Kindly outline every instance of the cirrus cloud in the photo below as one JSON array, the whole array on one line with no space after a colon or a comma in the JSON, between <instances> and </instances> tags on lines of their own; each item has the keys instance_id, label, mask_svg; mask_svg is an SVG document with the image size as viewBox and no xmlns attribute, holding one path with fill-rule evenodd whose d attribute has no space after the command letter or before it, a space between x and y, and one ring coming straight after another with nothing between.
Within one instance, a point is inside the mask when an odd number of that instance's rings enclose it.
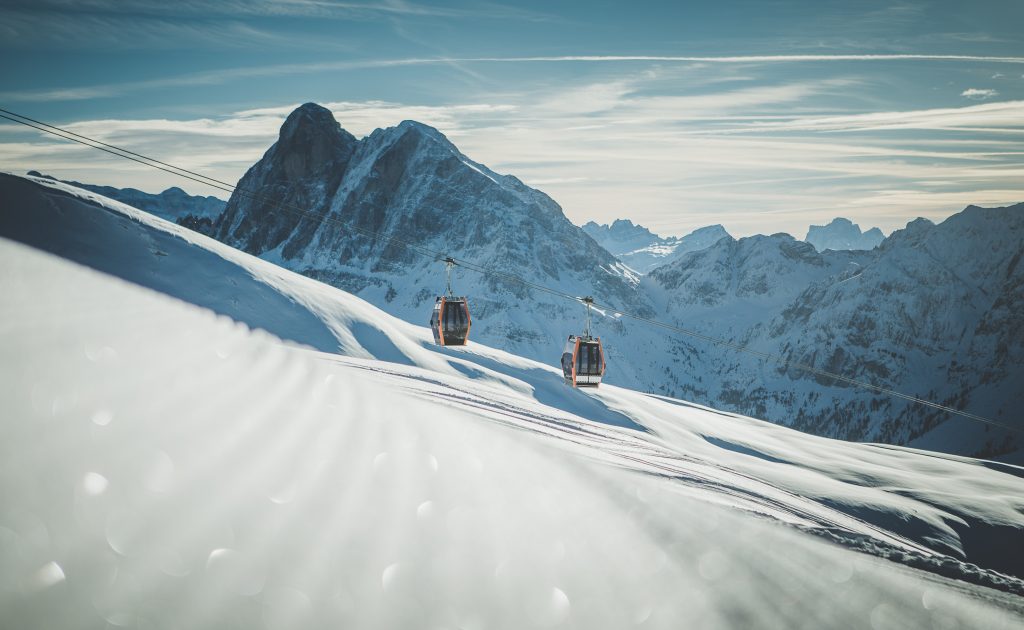
<instances>
[{"instance_id":1,"label":"cirrus cloud","mask_svg":"<svg viewBox=\"0 0 1024 630\"><path fill-rule=\"evenodd\" d=\"M982 88L984 89L974 88L965 89L961 94L961 96L974 100L984 100L998 96L999 92L994 89Z\"/></svg>"}]
</instances>

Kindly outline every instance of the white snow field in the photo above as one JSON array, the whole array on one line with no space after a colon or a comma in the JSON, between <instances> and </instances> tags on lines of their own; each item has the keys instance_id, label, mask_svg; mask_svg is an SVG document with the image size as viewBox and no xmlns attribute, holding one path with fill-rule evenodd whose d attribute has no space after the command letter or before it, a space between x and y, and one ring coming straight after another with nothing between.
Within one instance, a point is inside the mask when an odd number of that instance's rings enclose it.
<instances>
[{"instance_id":1,"label":"white snow field","mask_svg":"<svg viewBox=\"0 0 1024 630\"><path fill-rule=\"evenodd\" d=\"M557 369L473 343L462 349L436 349L428 329L401 322L360 299L113 201L57 183L0 174L0 627L21 628L464 628L1022 628L1024 616L1024 468L946 455L813 437L777 425L615 387L583 392L565 387Z\"/></svg>"}]
</instances>

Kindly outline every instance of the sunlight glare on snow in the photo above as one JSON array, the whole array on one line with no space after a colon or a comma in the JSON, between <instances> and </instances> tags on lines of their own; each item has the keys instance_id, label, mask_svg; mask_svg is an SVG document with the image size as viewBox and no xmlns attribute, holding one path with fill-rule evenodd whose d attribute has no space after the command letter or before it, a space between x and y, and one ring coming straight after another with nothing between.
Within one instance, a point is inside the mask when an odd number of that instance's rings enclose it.
<instances>
[{"instance_id":1,"label":"sunlight glare on snow","mask_svg":"<svg viewBox=\"0 0 1024 630\"><path fill-rule=\"evenodd\" d=\"M701 576L705 579L712 582L720 580L729 573L729 559L723 554L716 550L709 550L700 556L698 568Z\"/></svg>"},{"instance_id":2,"label":"sunlight glare on snow","mask_svg":"<svg viewBox=\"0 0 1024 630\"><path fill-rule=\"evenodd\" d=\"M108 485L108 480L101 474L93 472L88 472L83 476L82 483L84 489L87 494L94 496L101 494L105 491Z\"/></svg>"},{"instance_id":3,"label":"sunlight glare on snow","mask_svg":"<svg viewBox=\"0 0 1024 630\"><path fill-rule=\"evenodd\" d=\"M633 615L632 620L636 625L641 625L649 619L653 611L652 607L648 605L644 605L636 610Z\"/></svg>"},{"instance_id":4,"label":"sunlight glare on snow","mask_svg":"<svg viewBox=\"0 0 1024 630\"><path fill-rule=\"evenodd\" d=\"M130 556L138 551L140 540L144 535L144 524L142 516L135 510L123 508L114 511L107 518L105 530L107 542L114 551L123 556Z\"/></svg>"},{"instance_id":5,"label":"sunlight glare on snow","mask_svg":"<svg viewBox=\"0 0 1024 630\"><path fill-rule=\"evenodd\" d=\"M276 504L281 505L289 503L294 499L297 487L297 483L293 480L288 480L269 496L270 501ZM322 467L322 462L318 462L317 467L318 469Z\"/></svg>"},{"instance_id":6,"label":"sunlight glare on snow","mask_svg":"<svg viewBox=\"0 0 1024 630\"><path fill-rule=\"evenodd\" d=\"M52 561L39 568L33 575L31 581L31 588L34 590L44 590L53 586L65 580L65 575L63 570L57 562Z\"/></svg>"},{"instance_id":7,"label":"sunlight glare on snow","mask_svg":"<svg viewBox=\"0 0 1024 630\"><path fill-rule=\"evenodd\" d=\"M551 627L563 623L569 616L571 609L570 601L566 593L559 588L552 586L552 587L528 594L525 602L529 617L538 625L544 627Z\"/></svg>"},{"instance_id":8,"label":"sunlight glare on snow","mask_svg":"<svg viewBox=\"0 0 1024 630\"><path fill-rule=\"evenodd\" d=\"M210 552L206 565L206 576L212 586L216 588L225 588L242 596L254 596L263 590L266 578L265 573L253 557L248 557L235 549L219 548Z\"/></svg>"},{"instance_id":9,"label":"sunlight glare on snow","mask_svg":"<svg viewBox=\"0 0 1024 630\"><path fill-rule=\"evenodd\" d=\"M158 565L160 570L166 574L175 577L184 577L191 573L191 570L180 553L172 549L163 549L158 554Z\"/></svg>"},{"instance_id":10,"label":"sunlight glare on snow","mask_svg":"<svg viewBox=\"0 0 1024 630\"><path fill-rule=\"evenodd\" d=\"M419 504L416 511L418 519L424 520L430 518L435 512L433 501L428 500Z\"/></svg>"},{"instance_id":11,"label":"sunlight glare on snow","mask_svg":"<svg viewBox=\"0 0 1024 630\"><path fill-rule=\"evenodd\" d=\"M98 426L108 426L113 419L113 413L107 409L98 409L91 415L91 421Z\"/></svg>"},{"instance_id":12,"label":"sunlight glare on snow","mask_svg":"<svg viewBox=\"0 0 1024 630\"><path fill-rule=\"evenodd\" d=\"M386 590L390 588L394 587L399 578L401 569L400 563L393 563L385 568L381 578L382 588Z\"/></svg>"}]
</instances>

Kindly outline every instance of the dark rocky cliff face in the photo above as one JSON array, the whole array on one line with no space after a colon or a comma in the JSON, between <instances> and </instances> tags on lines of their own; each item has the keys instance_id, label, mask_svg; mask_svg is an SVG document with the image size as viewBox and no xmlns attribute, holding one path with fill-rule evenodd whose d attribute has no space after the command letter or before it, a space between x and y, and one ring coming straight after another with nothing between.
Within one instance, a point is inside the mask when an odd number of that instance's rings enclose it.
<instances>
[{"instance_id":1,"label":"dark rocky cliff face","mask_svg":"<svg viewBox=\"0 0 1024 630\"><path fill-rule=\"evenodd\" d=\"M305 246L328 209L326 192L336 188L344 174L357 144L355 137L341 128L328 109L308 102L291 113L281 128L278 140L243 177L216 226L216 237L249 252L264 252L275 249L289 239L288 248L293 255Z\"/></svg>"}]
</instances>

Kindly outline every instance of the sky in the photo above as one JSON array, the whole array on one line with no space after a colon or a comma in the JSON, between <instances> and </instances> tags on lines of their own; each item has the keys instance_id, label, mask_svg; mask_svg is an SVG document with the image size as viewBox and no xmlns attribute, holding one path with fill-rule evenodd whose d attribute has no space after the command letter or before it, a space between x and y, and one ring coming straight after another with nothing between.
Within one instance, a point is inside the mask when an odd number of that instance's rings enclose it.
<instances>
[{"instance_id":1,"label":"sky","mask_svg":"<svg viewBox=\"0 0 1024 630\"><path fill-rule=\"evenodd\" d=\"M271 145L286 114L308 100L329 106L342 126L359 137L409 118L438 127L469 157L550 194L575 223L629 218L663 235L680 235L718 222L736 236L788 232L802 239L808 227L841 216L888 233L919 216L939 221L969 205L1005 205L1024 201L1024 1L946 1L802 0L462 2L287 0L160 1L154 0L0 0L0 107L226 181L236 181ZM198 195L224 193L1 121L0 169L13 172L41 171L64 179L156 191L175 185Z\"/></svg>"}]
</instances>

